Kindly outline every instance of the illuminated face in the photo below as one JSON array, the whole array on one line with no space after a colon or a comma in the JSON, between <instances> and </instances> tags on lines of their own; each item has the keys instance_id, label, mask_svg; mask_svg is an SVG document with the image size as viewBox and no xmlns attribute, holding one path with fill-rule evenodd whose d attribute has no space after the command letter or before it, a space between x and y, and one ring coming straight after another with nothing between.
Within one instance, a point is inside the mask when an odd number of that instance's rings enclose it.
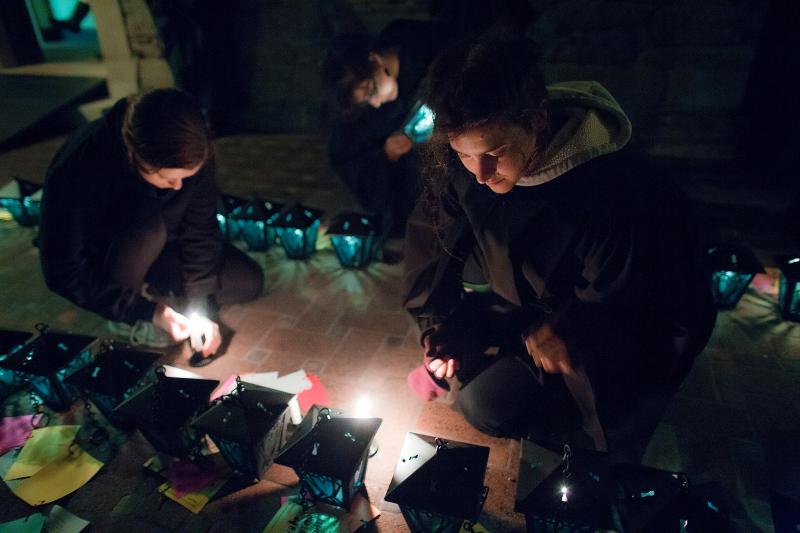
<instances>
[{"instance_id":1,"label":"illuminated face","mask_svg":"<svg viewBox=\"0 0 800 533\"><path fill-rule=\"evenodd\" d=\"M177 191L181 189L183 180L195 175L202 167L202 163L190 168L163 168L156 170L150 170L152 167L146 164L140 164L138 169L139 173L145 181L160 189L173 189Z\"/></svg>"},{"instance_id":2,"label":"illuminated face","mask_svg":"<svg viewBox=\"0 0 800 533\"><path fill-rule=\"evenodd\" d=\"M450 145L466 169L473 174L479 183L487 186L496 194L504 194L510 191L524 174L534 153L536 139L530 132L520 126L502 122L493 122L469 129L460 134L449 137Z\"/></svg>"},{"instance_id":3,"label":"illuminated face","mask_svg":"<svg viewBox=\"0 0 800 533\"><path fill-rule=\"evenodd\" d=\"M392 75L384 59L378 54L372 53L369 58L376 66L373 76L357 85L353 91L353 101L357 104L367 104L377 109L382 105L393 101L397 99L399 91L398 83L396 77Z\"/></svg>"}]
</instances>

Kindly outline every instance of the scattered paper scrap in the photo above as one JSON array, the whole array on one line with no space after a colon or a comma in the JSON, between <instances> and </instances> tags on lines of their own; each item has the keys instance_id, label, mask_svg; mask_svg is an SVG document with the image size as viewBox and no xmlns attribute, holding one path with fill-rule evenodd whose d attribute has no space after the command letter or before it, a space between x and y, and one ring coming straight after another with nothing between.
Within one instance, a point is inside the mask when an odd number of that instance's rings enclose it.
<instances>
[{"instance_id":1,"label":"scattered paper scrap","mask_svg":"<svg viewBox=\"0 0 800 533\"><path fill-rule=\"evenodd\" d=\"M227 480L221 479L197 492L189 493L179 497L168 483L164 483L159 487L159 491L166 496L196 514L200 512L210 500L223 486Z\"/></svg>"},{"instance_id":2,"label":"scattered paper scrap","mask_svg":"<svg viewBox=\"0 0 800 533\"><path fill-rule=\"evenodd\" d=\"M17 447L23 446L32 433L35 424L37 424L41 418L42 414L7 417L0 419L0 455L4 454L10 450Z\"/></svg>"},{"instance_id":3,"label":"scattered paper scrap","mask_svg":"<svg viewBox=\"0 0 800 533\"><path fill-rule=\"evenodd\" d=\"M212 470L203 469L193 462L185 459L179 459L171 463L168 477L169 485L176 497L180 498L187 494L197 492L212 484L217 478L216 473Z\"/></svg>"},{"instance_id":4,"label":"scattered paper scrap","mask_svg":"<svg viewBox=\"0 0 800 533\"><path fill-rule=\"evenodd\" d=\"M67 455L70 447L80 427L76 424L66 426L54 426L35 429L25 444L16 460L4 477L5 481L32 476L52 462Z\"/></svg>"},{"instance_id":5,"label":"scattered paper scrap","mask_svg":"<svg viewBox=\"0 0 800 533\"><path fill-rule=\"evenodd\" d=\"M315 404L322 406L328 405L330 401L328 394L317 375L309 373L307 378L311 385L308 389L303 391L298 394L298 399L300 407L303 412L306 412Z\"/></svg>"},{"instance_id":6,"label":"scattered paper scrap","mask_svg":"<svg viewBox=\"0 0 800 533\"><path fill-rule=\"evenodd\" d=\"M44 527L44 533L78 533L88 526L90 522L75 515L63 507L56 504L51 509Z\"/></svg>"},{"instance_id":7,"label":"scattered paper scrap","mask_svg":"<svg viewBox=\"0 0 800 533\"><path fill-rule=\"evenodd\" d=\"M479 523L472 524L467 521L465 521L458 533L490 533L487 529Z\"/></svg>"},{"instance_id":8,"label":"scattered paper scrap","mask_svg":"<svg viewBox=\"0 0 800 533\"><path fill-rule=\"evenodd\" d=\"M15 494L30 505L35 506L47 504L71 493L83 486L99 471L104 464L76 445L70 448L67 454L51 462L35 474L12 489Z\"/></svg>"},{"instance_id":9,"label":"scattered paper scrap","mask_svg":"<svg viewBox=\"0 0 800 533\"><path fill-rule=\"evenodd\" d=\"M37 533L41 532L45 522L45 516L39 513L35 513L33 514L13 521L0 524L0 533Z\"/></svg>"}]
</instances>

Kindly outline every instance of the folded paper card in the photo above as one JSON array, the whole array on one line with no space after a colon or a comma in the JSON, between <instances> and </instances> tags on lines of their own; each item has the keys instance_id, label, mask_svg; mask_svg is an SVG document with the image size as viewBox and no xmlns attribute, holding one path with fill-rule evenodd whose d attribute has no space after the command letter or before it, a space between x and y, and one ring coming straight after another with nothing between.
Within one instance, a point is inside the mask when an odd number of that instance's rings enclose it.
<instances>
[{"instance_id":1,"label":"folded paper card","mask_svg":"<svg viewBox=\"0 0 800 533\"><path fill-rule=\"evenodd\" d=\"M0 419L0 455L4 454L11 449L24 445L34 429L34 425L38 423L42 415L36 414L30 415L7 417Z\"/></svg>"},{"instance_id":2,"label":"folded paper card","mask_svg":"<svg viewBox=\"0 0 800 533\"><path fill-rule=\"evenodd\" d=\"M32 476L47 465L54 461L67 455L69 448L81 426L75 425L66 425L41 428L34 430L22 449L16 460L4 477L5 481Z\"/></svg>"},{"instance_id":3,"label":"folded paper card","mask_svg":"<svg viewBox=\"0 0 800 533\"><path fill-rule=\"evenodd\" d=\"M76 445L69 448L67 454L51 462L35 474L12 489L15 494L31 506L43 505L59 499L77 490L84 485L99 471L104 464Z\"/></svg>"}]
</instances>

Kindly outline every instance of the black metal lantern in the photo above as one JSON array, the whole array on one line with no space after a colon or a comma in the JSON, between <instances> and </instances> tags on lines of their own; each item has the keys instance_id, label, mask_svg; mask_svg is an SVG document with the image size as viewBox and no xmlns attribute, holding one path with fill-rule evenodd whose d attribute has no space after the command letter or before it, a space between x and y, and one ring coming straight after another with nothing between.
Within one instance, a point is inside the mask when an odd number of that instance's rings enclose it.
<instances>
[{"instance_id":1,"label":"black metal lantern","mask_svg":"<svg viewBox=\"0 0 800 533\"><path fill-rule=\"evenodd\" d=\"M245 384L237 376L237 386L231 394L223 397L192 421L191 426L208 434L217 446L225 459L235 473L251 480L258 480L269 467L285 441L289 421L288 404L295 396L291 394L251 384Z\"/></svg>"},{"instance_id":2,"label":"black metal lantern","mask_svg":"<svg viewBox=\"0 0 800 533\"><path fill-rule=\"evenodd\" d=\"M0 362L0 367L14 371L21 380L52 409L59 411L67 410L78 397L79 391L72 386L65 383L65 378L72 372L92 361L92 353L89 345L95 341L96 337L53 332L43 324L38 324L39 335L21 348L10 354Z\"/></svg>"},{"instance_id":3,"label":"black metal lantern","mask_svg":"<svg viewBox=\"0 0 800 533\"><path fill-rule=\"evenodd\" d=\"M126 347L121 347L108 342L92 362L66 377L65 382L73 385L86 393L88 398L113 425L123 428L134 427L134 420L114 411L115 408L154 378L153 372L148 372L156 361L163 354L136 350Z\"/></svg>"},{"instance_id":4,"label":"black metal lantern","mask_svg":"<svg viewBox=\"0 0 800 533\"><path fill-rule=\"evenodd\" d=\"M708 258L712 273L712 290L718 309L734 309L756 274L764 272L763 268L751 250L745 247L737 245L722 245L708 249Z\"/></svg>"},{"instance_id":5,"label":"black metal lantern","mask_svg":"<svg viewBox=\"0 0 800 533\"><path fill-rule=\"evenodd\" d=\"M412 108L402 128L403 133L414 143L420 143L428 141L433 135L435 115L431 109L426 105L418 101Z\"/></svg>"},{"instance_id":6,"label":"black metal lantern","mask_svg":"<svg viewBox=\"0 0 800 533\"><path fill-rule=\"evenodd\" d=\"M42 185L31 182L15 176L11 182L0 190L0 207L4 208L9 211L14 219L22 226L34 226L38 224L40 216L41 204Z\"/></svg>"},{"instance_id":7,"label":"black metal lantern","mask_svg":"<svg viewBox=\"0 0 800 533\"><path fill-rule=\"evenodd\" d=\"M573 453L569 446L565 446L563 454L559 454L523 439L515 510L525 514L527 531L534 533L549 532L560 532L595 531L599 529L613 529L611 486L606 462L607 454L588 450L577 450Z\"/></svg>"},{"instance_id":8,"label":"black metal lantern","mask_svg":"<svg viewBox=\"0 0 800 533\"><path fill-rule=\"evenodd\" d=\"M236 224L240 235L251 251L266 251L276 241L277 235L275 225L283 208L282 204L267 200L256 198L240 207L230 218Z\"/></svg>"},{"instance_id":9,"label":"black metal lantern","mask_svg":"<svg viewBox=\"0 0 800 533\"><path fill-rule=\"evenodd\" d=\"M363 485L371 442L382 421L380 418L353 418L338 416L342 413L313 405L291 439L281 451L275 462L293 468L300 480L303 498L336 506L349 510L356 494Z\"/></svg>"},{"instance_id":10,"label":"black metal lantern","mask_svg":"<svg viewBox=\"0 0 800 533\"><path fill-rule=\"evenodd\" d=\"M32 335L31 333L11 330L0 330L0 364L6 359L18 350L22 348ZM19 385L19 381L13 371L4 368L0 368L0 401L4 401Z\"/></svg>"},{"instance_id":11,"label":"black metal lantern","mask_svg":"<svg viewBox=\"0 0 800 533\"><path fill-rule=\"evenodd\" d=\"M705 532L724 533L732 531L724 508L722 495L714 484L692 486L685 474L672 472L636 465L621 464L613 466L610 477L613 481L615 530L625 532L686 532Z\"/></svg>"},{"instance_id":12,"label":"black metal lantern","mask_svg":"<svg viewBox=\"0 0 800 533\"><path fill-rule=\"evenodd\" d=\"M216 214L219 227L224 238L228 241L234 241L240 237L240 229L238 224L235 220L236 215L247 202L245 199L232 195L222 193L218 199L217 214Z\"/></svg>"},{"instance_id":13,"label":"black metal lantern","mask_svg":"<svg viewBox=\"0 0 800 533\"><path fill-rule=\"evenodd\" d=\"M281 244L288 258L293 259L307 259L315 250L322 211L304 206L296 203L283 211L274 223Z\"/></svg>"},{"instance_id":14,"label":"black metal lantern","mask_svg":"<svg viewBox=\"0 0 800 533\"><path fill-rule=\"evenodd\" d=\"M781 315L785 320L800 322L800 255L793 256L781 256L777 258L781 272L781 276L779 284L779 299Z\"/></svg>"},{"instance_id":15,"label":"black metal lantern","mask_svg":"<svg viewBox=\"0 0 800 533\"><path fill-rule=\"evenodd\" d=\"M201 436L188 423L207 406L211 392L217 387L220 381L204 379L199 375L186 371L181 371L181 377L169 376L165 367L161 366L155 369L156 379L119 404L115 409L115 413L133 419L136 426L156 450L165 454L177 457L188 457L199 452Z\"/></svg>"},{"instance_id":16,"label":"black metal lantern","mask_svg":"<svg viewBox=\"0 0 800 533\"><path fill-rule=\"evenodd\" d=\"M371 216L353 212L338 214L332 221L327 231L335 253L341 265L345 268L362 268L369 264L375 253L377 243L378 224L375 218Z\"/></svg>"},{"instance_id":17,"label":"black metal lantern","mask_svg":"<svg viewBox=\"0 0 800 533\"><path fill-rule=\"evenodd\" d=\"M466 521L470 525L476 523L482 509L488 489L483 484L488 460L489 448L455 441L445 441L439 438L410 432L406 436L399 460L385 498L386 501L397 503L412 533L458 533Z\"/></svg>"}]
</instances>

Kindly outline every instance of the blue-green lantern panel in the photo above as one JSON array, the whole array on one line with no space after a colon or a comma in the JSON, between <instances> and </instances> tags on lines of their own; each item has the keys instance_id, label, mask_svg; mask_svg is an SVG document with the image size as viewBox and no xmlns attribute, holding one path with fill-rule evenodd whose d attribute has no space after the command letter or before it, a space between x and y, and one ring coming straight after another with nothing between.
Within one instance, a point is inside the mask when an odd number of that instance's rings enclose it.
<instances>
[{"instance_id":1,"label":"blue-green lantern panel","mask_svg":"<svg viewBox=\"0 0 800 533\"><path fill-rule=\"evenodd\" d=\"M266 251L276 242L277 234L273 225L280 216L283 205L272 201L257 198L239 207L229 218L231 225L235 224L239 235L245 242L250 251Z\"/></svg>"},{"instance_id":2,"label":"blue-green lantern panel","mask_svg":"<svg viewBox=\"0 0 800 533\"><path fill-rule=\"evenodd\" d=\"M368 265L371 261L374 255L375 245L375 236L331 236L331 241L337 258L342 266L346 268L362 268Z\"/></svg>"},{"instance_id":3,"label":"blue-green lantern panel","mask_svg":"<svg viewBox=\"0 0 800 533\"><path fill-rule=\"evenodd\" d=\"M283 248L288 258L293 259L307 259L315 250L320 225L320 221L316 220L308 227L304 229L296 228L277 228L277 234Z\"/></svg>"},{"instance_id":4,"label":"blue-green lantern panel","mask_svg":"<svg viewBox=\"0 0 800 533\"><path fill-rule=\"evenodd\" d=\"M216 216L220 230L224 238L228 241L234 241L240 237L240 231L239 226L236 221L236 216L247 202L245 199L235 196L222 193L219 197Z\"/></svg>"},{"instance_id":5,"label":"blue-green lantern panel","mask_svg":"<svg viewBox=\"0 0 800 533\"><path fill-rule=\"evenodd\" d=\"M800 322L800 283L796 280L789 280L783 275L780 280L780 298L779 296L782 317L787 320Z\"/></svg>"},{"instance_id":6,"label":"blue-green lantern panel","mask_svg":"<svg viewBox=\"0 0 800 533\"><path fill-rule=\"evenodd\" d=\"M24 347L25 343L32 335L27 332L4 330L0 330L0 362L4 361L13 354ZM5 369L0 367L0 401L4 400L17 389L21 386L21 382L17 377L14 371Z\"/></svg>"},{"instance_id":7,"label":"blue-green lantern panel","mask_svg":"<svg viewBox=\"0 0 800 533\"><path fill-rule=\"evenodd\" d=\"M241 473L252 479L258 479L260 474L255 455L250 447L235 441L212 436L212 438L219 449L223 457L234 472Z\"/></svg>"},{"instance_id":8,"label":"blue-green lantern panel","mask_svg":"<svg viewBox=\"0 0 800 533\"><path fill-rule=\"evenodd\" d=\"M462 528L463 520L457 518L410 507L402 505L400 507L403 516L412 533L458 533Z\"/></svg>"},{"instance_id":9,"label":"blue-green lantern panel","mask_svg":"<svg viewBox=\"0 0 800 533\"><path fill-rule=\"evenodd\" d=\"M14 180L3 188L0 192L0 207L5 208L20 225L28 227L37 225L40 218L41 204L40 200L42 186L38 184L19 178L14 178Z\"/></svg>"},{"instance_id":10,"label":"blue-green lantern panel","mask_svg":"<svg viewBox=\"0 0 800 533\"><path fill-rule=\"evenodd\" d=\"M749 285L755 276L755 273L742 273L731 271L719 271L712 274L712 290L714 298L718 308L723 309L734 309Z\"/></svg>"},{"instance_id":11,"label":"blue-green lantern panel","mask_svg":"<svg viewBox=\"0 0 800 533\"><path fill-rule=\"evenodd\" d=\"M347 504L352 501L354 494L348 494L345 498L345 488L342 481L334 478L306 471L298 472L302 489L306 493L305 496L314 501L321 502L340 507L347 508Z\"/></svg>"},{"instance_id":12,"label":"blue-green lantern panel","mask_svg":"<svg viewBox=\"0 0 800 533\"><path fill-rule=\"evenodd\" d=\"M403 128L403 133L415 143L420 143L425 142L431 138L434 130L434 113L426 104L418 104L414 109L413 113L409 119L405 124Z\"/></svg>"}]
</instances>

